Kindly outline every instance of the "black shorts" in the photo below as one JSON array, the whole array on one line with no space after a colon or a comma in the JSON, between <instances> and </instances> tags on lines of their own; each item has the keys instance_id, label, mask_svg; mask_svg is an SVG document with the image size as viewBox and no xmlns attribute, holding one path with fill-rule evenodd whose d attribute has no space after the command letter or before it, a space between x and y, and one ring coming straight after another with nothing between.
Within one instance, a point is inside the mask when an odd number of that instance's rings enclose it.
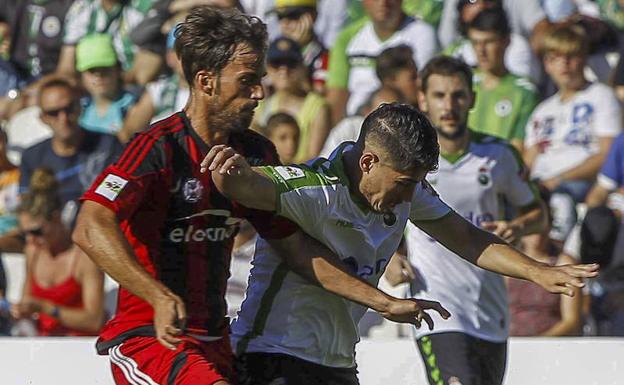
<instances>
[{"instance_id":1,"label":"black shorts","mask_svg":"<svg viewBox=\"0 0 624 385\"><path fill-rule=\"evenodd\" d=\"M503 380L505 371L507 351L507 342L495 343L476 338L463 333L455 332L448 332L429 335L416 340L427 372L429 385L500 385Z\"/></svg>"},{"instance_id":2,"label":"black shorts","mask_svg":"<svg viewBox=\"0 0 624 385\"><path fill-rule=\"evenodd\" d=\"M235 365L238 380L237 385L359 385L356 368L335 368L317 364L288 355L271 353L246 353L236 358Z\"/></svg>"}]
</instances>

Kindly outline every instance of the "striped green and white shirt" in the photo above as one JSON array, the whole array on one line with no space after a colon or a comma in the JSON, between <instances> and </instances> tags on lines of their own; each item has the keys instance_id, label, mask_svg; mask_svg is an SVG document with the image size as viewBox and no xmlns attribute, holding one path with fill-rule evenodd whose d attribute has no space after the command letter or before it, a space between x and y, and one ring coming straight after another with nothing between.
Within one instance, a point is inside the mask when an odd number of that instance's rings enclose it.
<instances>
[{"instance_id":1,"label":"striped green and white shirt","mask_svg":"<svg viewBox=\"0 0 624 385\"><path fill-rule=\"evenodd\" d=\"M396 206L392 215L373 212L349 192L349 182L345 174L342 153L353 145L347 142L339 146L328 159L320 158L299 166L262 167L264 171L275 184L279 195L277 213L297 223L304 231L330 248L359 276L376 286L391 256L398 246L408 219L421 220L435 220L451 212L426 182L416 186L412 202L405 202ZM237 353L252 352L283 353L322 365L334 367L351 367L355 366L354 349L359 339L358 322L366 311L364 307L344 299L310 283L289 269L286 264L263 239L258 239L245 300L236 320L232 323L232 341Z\"/></svg>"}]
</instances>

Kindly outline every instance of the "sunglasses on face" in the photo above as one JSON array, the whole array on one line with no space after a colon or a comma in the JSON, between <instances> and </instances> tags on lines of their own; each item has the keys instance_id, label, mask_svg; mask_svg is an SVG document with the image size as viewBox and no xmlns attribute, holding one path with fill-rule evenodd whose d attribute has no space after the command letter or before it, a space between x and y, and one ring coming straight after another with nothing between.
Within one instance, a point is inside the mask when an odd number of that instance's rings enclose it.
<instances>
[{"instance_id":1,"label":"sunglasses on face","mask_svg":"<svg viewBox=\"0 0 624 385\"><path fill-rule=\"evenodd\" d=\"M30 229L26 229L22 230L23 235L26 236L30 235L34 237L40 237L44 235L43 227L39 226L41 227L38 227Z\"/></svg>"},{"instance_id":2,"label":"sunglasses on face","mask_svg":"<svg viewBox=\"0 0 624 385\"><path fill-rule=\"evenodd\" d=\"M57 117L63 112L67 115L69 115L74 114L77 110L77 104L75 103L70 104L70 105L56 109L50 110L42 110L43 114L47 116L56 118Z\"/></svg>"},{"instance_id":3,"label":"sunglasses on face","mask_svg":"<svg viewBox=\"0 0 624 385\"><path fill-rule=\"evenodd\" d=\"M299 61L292 59L279 59L275 60L269 61L269 66L270 66L274 68L279 68L283 66L284 66L290 69L293 69L299 66Z\"/></svg>"}]
</instances>

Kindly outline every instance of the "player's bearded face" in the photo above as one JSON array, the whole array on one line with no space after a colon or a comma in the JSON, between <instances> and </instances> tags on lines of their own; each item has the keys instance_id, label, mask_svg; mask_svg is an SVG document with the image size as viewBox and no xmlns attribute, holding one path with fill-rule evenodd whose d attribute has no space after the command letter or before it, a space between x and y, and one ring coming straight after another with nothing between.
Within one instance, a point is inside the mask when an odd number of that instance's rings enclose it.
<instances>
[{"instance_id":1,"label":"player's bearded face","mask_svg":"<svg viewBox=\"0 0 624 385\"><path fill-rule=\"evenodd\" d=\"M460 137L465 133L468 115L468 113L473 104L474 99L473 94L469 88L465 79L459 74L450 76L434 74L428 78L426 94L421 95L421 106L423 110L428 116L435 127L439 135L448 139L454 139Z\"/></svg>"},{"instance_id":2,"label":"player's bearded face","mask_svg":"<svg viewBox=\"0 0 624 385\"><path fill-rule=\"evenodd\" d=\"M235 131L241 131L249 128L253 118L255 108L260 100L264 98L264 91L261 84L261 79L264 73L263 62L264 58L256 52L243 45L236 49L232 61L225 66L216 77L216 86L215 93L208 106L211 123L224 128Z\"/></svg>"}]
</instances>

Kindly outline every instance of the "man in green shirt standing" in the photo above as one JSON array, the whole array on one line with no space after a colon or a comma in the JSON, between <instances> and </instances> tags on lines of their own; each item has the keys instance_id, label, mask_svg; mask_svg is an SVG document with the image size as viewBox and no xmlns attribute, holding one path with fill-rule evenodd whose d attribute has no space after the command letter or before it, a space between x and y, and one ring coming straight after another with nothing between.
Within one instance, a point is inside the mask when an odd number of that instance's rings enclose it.
<instances>
[{"instance_id":1,"label":"man in green shirt standing","mask_svg":"<svg viewBox=\"0 0 624 385\"><path fill-rule=\"evenodd\" d=\"M469 24L467 33L476 54L478 66L474 85L476 96L475 104L469 115L468 126L475 131L502 138L508 141L522 153L525 134L525 126L532 111L539 101L537 92L533 84L527 79L510 73L506 67L504 61L505 52L510 42L510 27L505 14L502 8L496 7L481 11L477 17Z\"/></svg>"}]
</instances>

